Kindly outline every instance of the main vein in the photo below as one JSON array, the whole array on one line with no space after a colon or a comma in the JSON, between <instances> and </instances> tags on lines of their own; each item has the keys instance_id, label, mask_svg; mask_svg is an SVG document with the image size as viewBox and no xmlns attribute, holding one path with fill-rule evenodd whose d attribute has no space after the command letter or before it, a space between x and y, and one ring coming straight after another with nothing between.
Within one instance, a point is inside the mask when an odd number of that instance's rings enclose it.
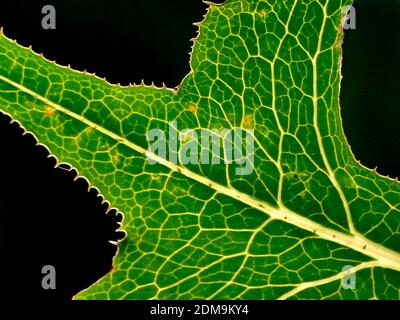
<instances>
[{"instance_id":1,"label":"main vein","mask_svg":"<svg viewBox=\"0 0 400 320\"><path fill-rule=\"evenodd\" d=\"M371 241L359 235L351 235L325 227L294 212L280 203L278 207L274 207L267 203L235 189L229 188L210 179L193 172L187 168L173 163L133 143L127 139L78 114L59 105L24 86L0 74L0 80L1 80L28 94L34 98L48 105L70 117L77 120L143 155L167 167L171 170L179 173L189 178L213 189L220 193L242 202L266 214L272 218L283 221L313 233L324 239L347 247L364 254L376 260L384 267L400 271L400 254Z\"/></svg>"}]
</instances>

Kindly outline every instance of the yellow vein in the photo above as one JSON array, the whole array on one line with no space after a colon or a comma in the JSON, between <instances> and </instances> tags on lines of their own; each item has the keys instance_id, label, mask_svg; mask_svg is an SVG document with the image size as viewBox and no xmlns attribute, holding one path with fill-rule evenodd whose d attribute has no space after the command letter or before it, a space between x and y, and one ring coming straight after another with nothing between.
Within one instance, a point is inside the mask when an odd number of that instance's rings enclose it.
<instances>
[{"instance_id":1,"label":"yellow vein","mask_svg":"<svg viewBox=\"0 0 400 320\"><path fill-rule=\"evenodd\" d=\"M316 134L319 147L324 164L328 172L331 181L338 193L343 205L346 215L350 231L356 235L357 233L353 223L351 213L348 205L347 200L339 184L327 158L322 140L321 132L320 132L318 124L318 99L319 101L318 92L318 70L317 61L321 50L323 35L324 30L325 32L326 20L328 19L326 10L327 10L328 1L323 8L324 17L322 24L317 47L317 51L314 56L312 60L313 70L313 106L314 112L313 119L313 123Z\"/></svg>"},{"instance_id":2,"label":"yellow vein","mask_svg":"<svg viewBox=\"0 0 400 320\"><path fill-rule=\"evenodd\" d=\"M307 289L319 286L330 283L334 281L341 280L353 273L364 269L376 267L381 266L375 260L370 262L366 262L358 265L350 269L341 272L333 276L324 279L302 283L291 290L281 296L276 300L285 300L292 297L298 293Z\"/></svg>"},{"instance_id":3,"label":"yellow vein","mask_svg":"<svg viewBox=\"0 0 400 320\"><path fill-rule=\"evenodd\" d=\"M22 85L17 83L12 80L0 75L0 80L4 81L59 111L93 128L103 134L111 138L145 156L167 167L171 170L179 173L191 179L209 187L224 195L231 197L263 212L272 218L283 221L313 233L326 240L334 242L360 252L373 258L380 262L380 265L389 268L400 271L400 254L371 241L359 235L355 236L327 228L292 211L280 203L278 207L274 207L263 201L254 198L235 189L232 189L213 181L208 178L191 171L187 168L172 163L118 135L111 131L53 102L29 89Z\"/></svg>"}]
</instances>

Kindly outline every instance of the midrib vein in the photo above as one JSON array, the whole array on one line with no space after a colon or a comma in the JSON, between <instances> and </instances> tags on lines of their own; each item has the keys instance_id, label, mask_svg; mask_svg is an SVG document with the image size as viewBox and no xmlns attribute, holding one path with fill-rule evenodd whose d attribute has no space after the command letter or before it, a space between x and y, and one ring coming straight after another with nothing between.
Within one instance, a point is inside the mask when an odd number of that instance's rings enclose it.
<instances>
[{"instance_id":1,"label":"midrib vein","mask_svg":"<svg viewBox=\"0 0 400 320\"><path fill-rule=\"evenodd\" d=\"M322 226L294 212L287 208L282 204L277 208L263 201L258 200L237 190L228 188L227 187L178 165L172 163L118 135L96 123L81 116L59 105L18 83L0 74L0 80L1 80L32 96L32 97L77 120L143 155L167 167L173 171L178 172L187 177L211 188L220 193L242 202L270 216L271 218L283 221L313 233L324 239L347 247L364 254L378 261L380 265L389 268L400 271L400 254L358 235L354 236Z\"/></svg>"}]
</instances>

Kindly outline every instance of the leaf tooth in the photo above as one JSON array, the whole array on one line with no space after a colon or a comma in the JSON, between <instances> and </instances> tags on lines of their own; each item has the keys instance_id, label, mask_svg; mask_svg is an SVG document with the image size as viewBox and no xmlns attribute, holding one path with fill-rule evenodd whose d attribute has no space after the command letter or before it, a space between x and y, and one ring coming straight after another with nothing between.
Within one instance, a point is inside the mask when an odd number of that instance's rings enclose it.
<instances>
[{"instance_id":1,"label":"leaf tooth","mask_svg":"<svg viewBox=\"0 0 400 320\"><path fill-rule=\"evenodd\" d=\"M19 46L20 47L29 49L32 53L42 58L48 62L59 67L67 69L73 72L89 75L90 75L100 80L101 80L105 81L108 85L112 86L125 87L139 87L140 85L134 84L129 84L126 86L124 86L119 83L115 84L110 82L104 77L99 76L95 73L88 72L85 68L84 71L77 70L72 68L70 64L66 65L68 66L57 64L56 60L52 60L45 57L43 53L38 53L33 50L32 45L29 45L28 47L20 45L15 39L11 39L7 37L4 33L4 29L1 25L0 27L0 36L4 36L7 40ZM168 89L174 91L174 89L173 88L169 88L164 85L164 87L162 88ZM143 87L144 86L148 87L145 85L143 79L141 84Z\"/></svg>"},{"instance_id":2,"label":"leaf tooth","mask_svg":"<svg viewBox=\"0 0 400 320\"><path fill-rule=\"evenodd\" d=\"M211 1L206 0L202 0L202 2L211 7L215 7L224 5L227 2L225 1L222 3L215 3Z\"/></svg>"},{"instance_id":3,"label":"leaf tooth","mask_svg":"<svg viewBox=\"0 0 400 320\"><path fill-rule=\"evenodd\" d=\"M203 3L210 6L215 5L215 3L211 2L212 1L202 0Z\"/></svg>"},{"instance_id":4,"label":"leaf tooth","mask_svg":"<svg viewBox=\"0 0 400 320\"><path fill-rule=\"evenodd\" d=\"M109 214L114 211L116 217L120 217L120 221L117 221L118 228L116 228L115 232L124 234L118 241L114 241L114 245L118 246L118 245L126 236L127 232L123 229L124 215L118 208L112 207L109 201L108 202L98 188L94 186L90 183L89 179L82 175L80 175L78 170L69 163L64 162L60 162L58 158L54 155L46 145L40 143L38 139L33 132L27 130L22 124L22 123L12 117L6 112L0 111L3 114L10 118L10 122L9 120L10 125L15 125L22 130L21 136L31 136L33 139L35 147L43 148L46 154L47 154L46 158L54 161L54 168L63 170L73 172L73 181L76 181L80 179L84 181L87 186L87 193L92 191L96 193L96 197L101 199L101 205L106 205L105 214ZM118 252L116 252L113 258L113 263L117 256Z\"/></svg>"}]
</instances>

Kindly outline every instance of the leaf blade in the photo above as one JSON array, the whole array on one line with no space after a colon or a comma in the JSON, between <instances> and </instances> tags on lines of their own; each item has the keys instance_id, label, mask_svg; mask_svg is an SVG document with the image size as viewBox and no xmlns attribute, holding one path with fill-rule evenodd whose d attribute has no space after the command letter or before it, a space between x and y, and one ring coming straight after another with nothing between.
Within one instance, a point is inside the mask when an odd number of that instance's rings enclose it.
<instances>
[{"instance_id":1,"label":"leaf blade","mask_svg":"<svg viewBox=\"0 0 400 320\"><path fill-rule=\"evenodd\" d=\"M399 183L381 177L356 163L346 142L341 123L339 107L339 92L341 48L335 45L340 33L330 26L338 26L342 17L340 3L296 1L278 2L273 6L264 1L250 2L231 1L222 6L211 6L196 41L192 57L192 72L185 79L178 91L143 87L125 88L110 85L96 78L54 65L0 36L0 108L21 122L52 150L53 154L77 168L125 215L124 227L129 236L121 244L113 272L80 294L78 298L144 299L149 298L278 298L302 297L311 288L315 297L331 297L319 294L314 289L338 280L345 264L356 264L360 271L369 270L372 275L379 266L400 271L398 215L400 204ZM223 128L254 126L256 147L255 175L237 177L224 165L180 166L147 151L146 132L153 127L167 131L170 121L178 120L179 128ZM292 35L302 17L317 16L313 24L300 24L300 30L311 28L312 41ZM146 155L160 163L155 167L146 163ZM396 298L396 293L390 292L383 298ZM264 31L275 30L264 40ZM375 297L372 287L365 296ZM383 223L373 216L378 213Z\"/></svg>"}]
</instances>

